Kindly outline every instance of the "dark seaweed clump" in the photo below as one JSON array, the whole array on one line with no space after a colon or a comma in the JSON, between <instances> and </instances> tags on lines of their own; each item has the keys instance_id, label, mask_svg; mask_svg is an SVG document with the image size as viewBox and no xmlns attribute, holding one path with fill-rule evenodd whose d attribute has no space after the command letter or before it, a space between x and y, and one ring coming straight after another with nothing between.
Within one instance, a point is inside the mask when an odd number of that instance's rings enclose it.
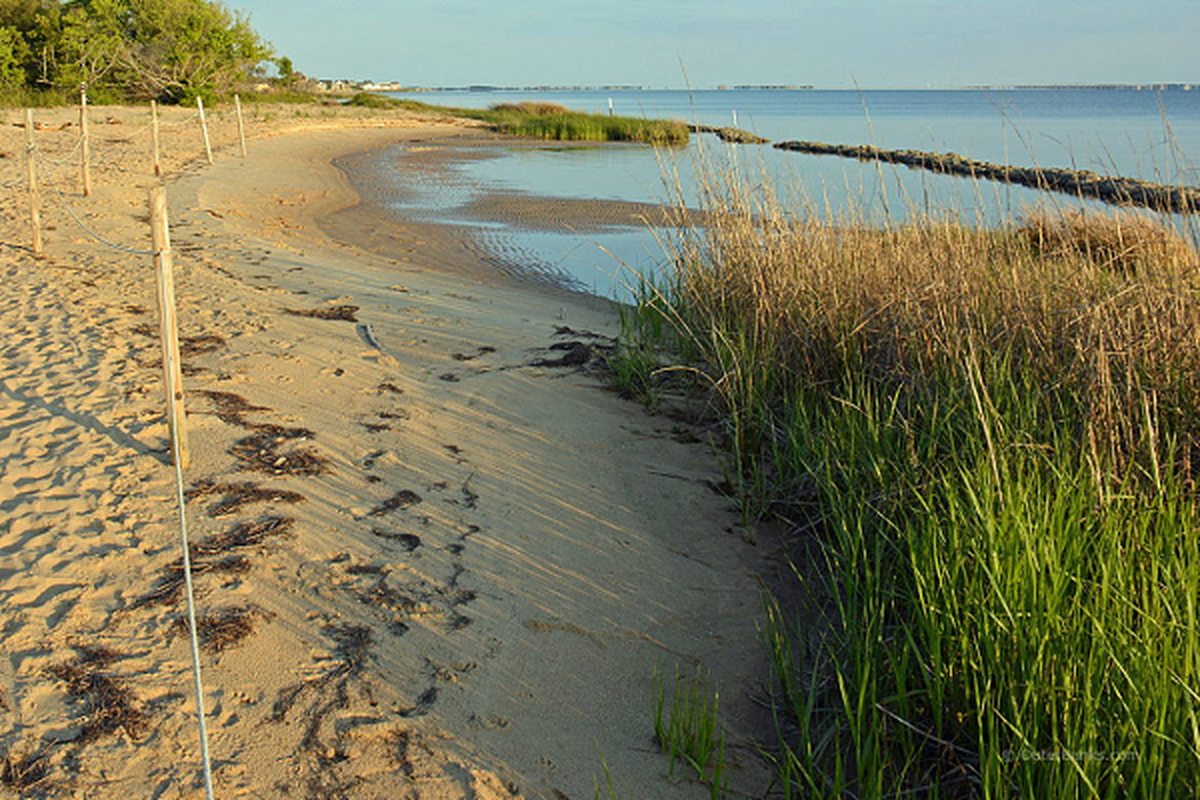
<instances>
[{"instance_id":1,"label":"dark seaweed clump","mask_svg":"<svg viewBox=\"0 0 1200 800\"><path fill-rule=\"evenodd\" d=\"M349 305L339 305L330 308L301 310L285 309L285 312L291 315L326 320L335 320L357 322L355 314L359 310L359 306Z\"/></svg>"},{"instance_id":2,"label":"dark seaweed clump","mask_svg":"<svg viewBox=\"0 0 1200 800\"><path fill-rule=\"evenodd\" d=\"M253 522L241 523L225 533L190 545L189 552L193 576L211 573L237 574L247 572L251 567L249 559L238 551L261 547L271 538L290 535L294 519L286 517L267 517ZM167 565L157 584L151 591L134 601L132 609L158 605L173 605L179 601L185 586L183 559L179 558Z\"/></svg>"},{"instance_id":3,"label":"dark seaweed clump","mask_svg":"<svg viewBox=\"0 0 1200 800\"><path fill-rule=\"evenodd\" d=\"M305 496L297 492L286 490L262 487L252 482L245 482L230 484L220 484L210 480L198 481L187 493L186 499L190 502L203 497L220 494L220 500L208 508L207 512L210 517L226 516L240 511L244 506L256 503L273 502L294 504L306 501Z\"/></svg>"},{"instance_id":4,"label":"dark seaweed clump","mask_svg":"<svg viewBox=\"0 0 1200 800\"><path fill-rule=\"evenodd\" d=\"M66 682L68 694L82 705L84 722L79 742L86 743L123 730L135 743L145 736L148 720L140 704L122 680L110 674L106 668L115 661L122 659L123 655L107 648L82 646L74 660L48 667L47 673Z\"/></svg>"},{"instance_id":5,"label":"dark seaweed clump","mask_svg":"<svg viewBox=\"0 0 1200 800\"><path fill-rule=\"evenodd\" d=\"M255 606L239 606L219 610L197 618L197 635L202 649L209 654L218 654L242 642L254 632L257 622L269 616L267 612ZM187 618L181 617L174 622L171 629L173 635L188 636Z\"/></svg>"}]
</instances>

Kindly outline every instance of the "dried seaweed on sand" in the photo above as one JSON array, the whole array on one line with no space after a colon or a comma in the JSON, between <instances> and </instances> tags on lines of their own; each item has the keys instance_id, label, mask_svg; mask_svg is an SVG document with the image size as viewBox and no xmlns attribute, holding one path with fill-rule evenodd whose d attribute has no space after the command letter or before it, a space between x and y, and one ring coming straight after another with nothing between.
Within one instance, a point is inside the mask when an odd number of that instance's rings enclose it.
<instances>
[{"instance_id":1,"label":"dried seaweed on sand","mask_svg":"<svg viewBox=\"0 0 1200 800\"><path fill-rule=\"evenodd\" d=\"M148 720L140 704L124 682L106 671L107 666L125 656L107 648L81 646L75 659L47 668L48 673L66 682L68 694L82 704L84 721L79 741L85 743L122 730L135 743L145 736Z\"/></svg>"},{"instance_id":2,"label":"dried seaweed on sand","mask_svg":"<svg viewBox=\"0 0 1200 800\"><path fill-rule=\"evenodd\" d=\"M203 480L198 482L186 493L186 499L190 502L206 496L220 495L220 500L208 508L207 512L210 517L226 516L240 511L244 506L256 503L286 503L293 504L304 502L307 498L298 492L261 486L252 482L221 484L211 480Z\"/></svg>"},{"instance_id":3,"label":"dried seaweed on sand","mask_svg":"<svg viewBox=\"0 0 1200 800\"><path fill-rule=\"evenodd\" d=\"M312 451L303 449L281 452L280 448L289 441L309 439L316 435L312 431L304 428L286 428L274 425L254 426L255 433L236 441L230 451L239 460L241 469L279 475L318 475L328 471L328 460Z\"/></svg>"},{"instance_id":4,"label":"dried seaweed on sand","mask_svg":"<svg viewBox=\"0 0 1200 800\"><path fill-rule=\"evenodd\" d=\"M218 654L240 643L253 633L258 621L269 618L271 614L256 606L251 605L226 608L197 617L197 632L201 648L207 653ZM188 624L186 618L181 617L173 623L171 630L174 635L188 635Z\"/></svg>"},{"instance_id":5,"label":"dried seaweed on sand","mask_svg":"<svg viewBox=\"0 0 1200 800\"><path fill-rule=\"evenodd\" d=\"M29 791L46 781L49 776L47 758L49 751L48 746L43 744L40 748L31 752L18 754L9 750L0 755L0 785L26 796Z\"/></svg>"},{"instance_id":6,"label":"dried seaweed on sand","mask_svg":"<svg viewBox=\"0 0 1200 800\"><path fill-rule=\"evenodd\" d=\"M244 427L252 427L251 423L246 422L243 417L246 413L271 411L271 409L261 406L256 406L249 403L242 397L234 393L214 390L201 390L194 393L210 400L216 407L216 416L226 423Z\"/></svg>"},{"instance_id":7,"label":"dried seaweed on sand","mask_svg":"<svg viewBox=\"0 0 1200 800\"><path fill-rule=\"evenodd\" d=\"M374 517L381 516L391 511L399 509L404 509L422 502L422 497L412 490L404 489L399 491L385 501L370 512L369 515Z\"/></svg>"},{"instance_id":8,"label":"dried seaweed on sand","mask_svg":"<svg viewBox=\"0 0 1200 800\"><path fill-rule=\"evenodd\" d=\"M234 574L248 572L251 567L249 559L236 551L260 547L270 538L289 535L295 520L285 517L268 517L257 521L239 524L225 533L190 545L189 552L193 576L211 573ZM139 608L157 605L173 605L179 600L185 585L183 561L180 557L167 565L157 584L151 591L134 601L130 608Z\"/></svg>"},{"instance_id":9,"label":"dried seaweed on sand","mask_svg":"<svg viewBox=\"0 0 1200 800\"><path fill-rule=\"evenodd\" d=\"M310 318L356 322L357 320L355 313L359 310L359 306L349 305L339 305L328 308L299 310L291 309L284 309L285 313L296 316Z\"/></svg>"}]
</instances>

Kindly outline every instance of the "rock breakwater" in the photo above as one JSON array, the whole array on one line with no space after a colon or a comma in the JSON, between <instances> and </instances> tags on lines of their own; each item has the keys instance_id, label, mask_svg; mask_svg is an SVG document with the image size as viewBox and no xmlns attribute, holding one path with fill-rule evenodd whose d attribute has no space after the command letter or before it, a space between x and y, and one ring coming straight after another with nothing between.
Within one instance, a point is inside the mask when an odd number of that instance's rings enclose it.
<instances>
[{"instance_id":1,"label":"rock breakwater","mask_svg":"<svg viewBox=\"0 0 1200 800\"><path fill-rule=\"evenodd\" d=\"M1200 213L1200 187L1167 185L1140 179L1100 175L1091 171L1053 168L1010 166L969 159L954 153L938 153L913 150L890 150L868 145L847 145L808 141L787 141L774 144L776 149L819 155L830 155L898 164L943 174L1002 182L1096 199L1113 205L1146 207L1157 211L1185 214Z\"/></svg>"},{"instance_id":2,"label":"rock breakwater","mask_svg":"<svg viewBox=\"0 0 1200 800\"><path fill-rule=\"evenodd\" d=\"M692 124L688 124L688 130L693 133L707 133L715 135L723 141L740 144L767 144L770 140L745 130L733 127L721 127Z\"/></svg>"}]
</instances>

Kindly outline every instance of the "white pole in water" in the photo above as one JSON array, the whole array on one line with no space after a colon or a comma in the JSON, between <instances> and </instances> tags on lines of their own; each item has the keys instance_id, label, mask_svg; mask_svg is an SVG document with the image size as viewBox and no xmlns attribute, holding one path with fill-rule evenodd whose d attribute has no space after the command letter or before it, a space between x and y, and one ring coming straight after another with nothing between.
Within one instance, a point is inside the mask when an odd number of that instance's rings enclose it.
<instances>
[{"instance_id":1,"label":"white pole in water","mask_svg":"<svg viewBox=\"0 0 1200 800\"><path fill-rule=\"evenodd\" d=\"M608 100L609 116L613 116L614 112L613 103L613 99L610 97Z\"/></svg>"},{"instance_id":2,"label":"white pole in water","mask_svg":"<svg viewBox=\"0 0 1200 800\"><path fill-rule=\"evenodd\" d=\"M737 128L738 124L738 118L737 111L734 109L732 113L733 127Z\"/></svg>"}]
</instances>

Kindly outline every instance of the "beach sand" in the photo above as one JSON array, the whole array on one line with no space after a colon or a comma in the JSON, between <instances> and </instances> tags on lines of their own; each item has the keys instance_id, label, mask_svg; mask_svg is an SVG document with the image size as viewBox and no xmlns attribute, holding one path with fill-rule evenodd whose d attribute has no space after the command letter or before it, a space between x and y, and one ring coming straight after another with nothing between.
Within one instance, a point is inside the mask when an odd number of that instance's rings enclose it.
<instances>
[{"instance_id":1,"label":"beach sand","mask_svg":"<svg viewBox=\"0 0 1200 800\"><path fill-rule=\"evenodd\" d=\"M622 798L700 798L709 791L680 768L673 779L653 737L654 673L710 674L719 689L735 792L760 795L769 781L753 742L766 725L764 657L757 639L763 549L716 486L723 478L712 448L683 421L649 412L607 390L597 375L575 363L612 342L616 316L606 302L528 285L493 270L461 230L400 220L366 205L333 159L398 143L489 137L475 125L364 111L249 106L249 155L238 156L231 108L210 113L216 163L208 165L193 112L166 108L163 136L192 462L184 474L216 796L222 797L389 798L579 798L608 795L604 767ZM0 362L0 753L8 765L0 795L173 798L202 796L181 568L175 474L169 462L147 210L150 138L145 109L96 108L91 111L92 195L80 193L75 128L39 131L45 258L31 256L21 112L6 110L0 135L0 312L5 331ZM498 214L585 214L565 204L489 200ZM75 118L67 109L35 115L49 129Z\"/></svg>"}]
</instances>

